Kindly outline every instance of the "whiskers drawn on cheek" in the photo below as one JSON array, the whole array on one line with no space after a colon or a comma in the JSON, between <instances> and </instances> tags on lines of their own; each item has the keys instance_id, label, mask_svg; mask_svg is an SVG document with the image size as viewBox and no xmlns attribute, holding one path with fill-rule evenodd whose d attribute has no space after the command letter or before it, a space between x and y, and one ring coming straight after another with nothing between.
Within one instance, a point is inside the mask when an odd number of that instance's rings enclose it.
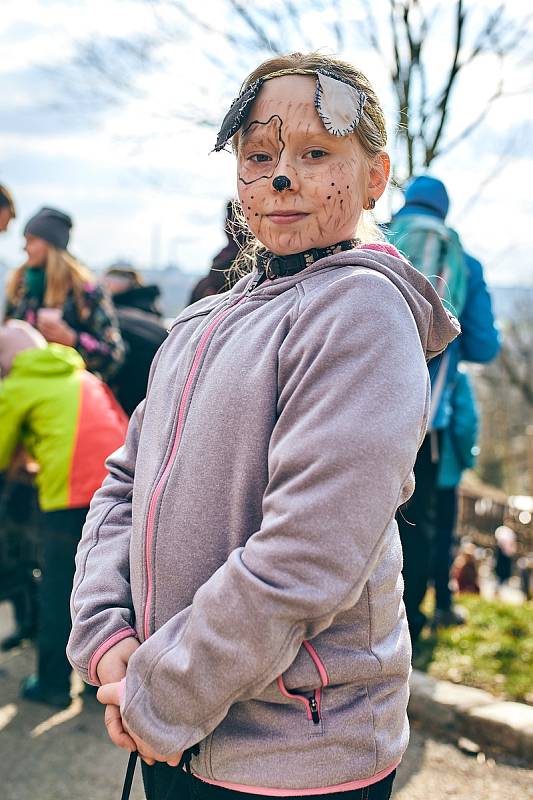
<instances>
[{"instance_id":1,"label":"whiskers drawn on cheek","mask_svg":"<svg viewBox=\"0 0 533 800\"><path fill-rule=\"evenodd\" d=\"M245 185L250 185L262 179L271 179L281 159L281 157L286 145L282 135L283 121L279 115L274 114L266 121L253 120L244 130L242 134L243 138L247 137L253 137L258 130L259 125L264 129L261 132L260 141L277 156L271 162L267 162L270 168L266 173L261 169L263 162L250 162L245 159L244 163L240 163L238 174L238 181ZM262 173L257 175L257 170Z\"/></svg>"}]
</instances>

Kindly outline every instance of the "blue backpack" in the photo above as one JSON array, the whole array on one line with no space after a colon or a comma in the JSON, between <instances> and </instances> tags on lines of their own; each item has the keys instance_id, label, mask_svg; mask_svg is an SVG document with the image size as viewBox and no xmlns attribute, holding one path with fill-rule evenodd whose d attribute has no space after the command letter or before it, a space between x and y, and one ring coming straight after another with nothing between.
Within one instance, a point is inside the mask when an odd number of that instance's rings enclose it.
<instances>
[{"instance_id":1,"label":"blue backpack","mask_svg":"<svg viewBox=\"0 0 533 800\"><path fill-rule=\"evenodd\" d=\"M463 249L457 233L438 218L420 214L404 214L392 220L388 227L393 244L405 255L415 268L429 279L447 309L458 318L461 314L466 300L467 282L467 267Z\"/></svg>"},{"instance_id":2,"label":"blue backpack","mask_svg":"<svg viewBox=\"0 0 533 800\"><path fill-rule=\"evenodd\" d=\"M403 214L392 220L388 226L388 238L408 259L416 269L427 277L439 295L445 307L456 317L460 317L465 304L467 289L467 267L464 252L458 235L439 218L421 214ZM432 399L429 425L431 429L446 387L449 358L449 354L446 350L444 354L430 362L429 366L432 388Z\"/></svg>"}]
</instances>

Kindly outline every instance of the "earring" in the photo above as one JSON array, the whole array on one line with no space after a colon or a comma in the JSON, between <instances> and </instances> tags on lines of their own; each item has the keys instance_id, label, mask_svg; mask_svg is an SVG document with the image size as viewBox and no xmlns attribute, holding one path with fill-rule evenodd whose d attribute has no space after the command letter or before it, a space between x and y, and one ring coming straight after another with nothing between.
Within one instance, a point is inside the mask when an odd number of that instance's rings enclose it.
<instances>
[{"instance_id":1,"label":"earring","mask_svg":"<svg viewBox=\"0 0 533 800\"><path fill-rule=\"evenodd\" d=\"M372 210L375 208L376 202L375 198L371 197L369 197L367 201L367 205L363 207L367 210Z\"/></svg>"}]
</instances>

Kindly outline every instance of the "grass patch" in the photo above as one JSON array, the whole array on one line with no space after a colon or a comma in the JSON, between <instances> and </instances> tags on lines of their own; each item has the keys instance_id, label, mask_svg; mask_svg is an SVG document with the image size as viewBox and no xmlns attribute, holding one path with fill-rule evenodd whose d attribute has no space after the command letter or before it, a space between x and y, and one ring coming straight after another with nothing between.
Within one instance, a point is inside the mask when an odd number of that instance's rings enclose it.
<instances>
[{"instance_id":1,"label":"grass patch","mask_svg":"<svg viewBox=\"0 0 533 800\"><path fill-rule=\"evenodd\" d=\"M474 595L465 595L460 597L460 604L468 613L468 619L465 625L440 629L436 632L429 633L419 640L413 660L413 666L437 678L487 690L498 697L533 704L533 601L519 606L510 605L494 600L487 600ZM429 598L423 610L431 615L431 598Z\"/></svg>"}]
</instances>

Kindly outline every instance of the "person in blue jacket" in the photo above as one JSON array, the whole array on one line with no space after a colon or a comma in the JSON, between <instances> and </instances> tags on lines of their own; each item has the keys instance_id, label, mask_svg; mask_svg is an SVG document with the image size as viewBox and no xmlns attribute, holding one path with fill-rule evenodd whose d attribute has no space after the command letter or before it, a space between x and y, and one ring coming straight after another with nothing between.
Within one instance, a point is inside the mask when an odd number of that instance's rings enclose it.
<instances>
[{"instance_id":1,"label":"person in blue jacket","mask_svg":"<svg viewBox=\"0 0 533 800\"><path fill-rule=\"evenodd\" d=\"M415 466L416 489L408 505L398 517L404 557L404 598L413 646L427 621L420 607L426 592L430 573L432 533L432 512L434 508L439 462L439 451L443 433L450 425L452 412L451 395L456 381L460 361L487 363L494 359L499 352L500 344L489 291L485 282L481 263L465 250L464 254L467 273L466 297L459 317L462 333L447 349L447 367L444 390L438 393L437 407L432 409L432 424L421 448ZM406 189L404 206L393 216L392 223L405 215L432 216L444 222L449 208L449 197L443 182L431 176L417 176ZM434 390L434 378L438 373L434 359L428 366ZM406 251L407 258L412 259L413 255Z\"/></svg>"},{"instance_id":2,"label":"person in blue jacket","mask_svg":"<svg viewBox=\"0 0 533 800\"><path fill-rule=\"evenodd\" d=\"M464 619L458 611L452 608L452 593L449 585L452 547L457 517L457 507L458 489L464 469L473 468L475 461L475 448L477 437L479 419L473 389L467 373L459 366L450 399L451 412L449 426L442 432L435 502L435 511L432 574L435 591L435 612L433 622L434 627L445 626L463 623Z\"/></svg>"}]
</instances>

